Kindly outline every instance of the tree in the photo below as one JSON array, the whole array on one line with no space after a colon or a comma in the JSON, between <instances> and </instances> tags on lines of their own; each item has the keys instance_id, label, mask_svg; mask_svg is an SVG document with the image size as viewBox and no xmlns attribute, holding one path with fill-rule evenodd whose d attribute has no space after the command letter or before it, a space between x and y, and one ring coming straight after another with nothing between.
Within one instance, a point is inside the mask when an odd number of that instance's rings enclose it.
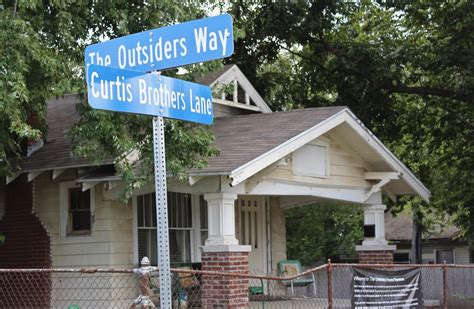
<instances>
[{"instance_id":1,"label":"tree","mask_svg":"<svg viewBox=\"0 0 474 309\"><path fill-rule=\"evenodd\" d=\"M441 2L434 1L414 2L375 2L348 3L329 1L315 1L296 4L284 2L258 4L247 6L241 2L235 2L231 10L236 17L235 26L242 28L247 36L237 41L237 49L232 61L242 65L244 71L274 109L337 105L348 105L355 113L433 192L429 206L416 199L405 198L390 206L394 209L411 206L432 211L445 211L455 218L455 223L461 227L467 240L474 240L474 143L474 95L474 61L472 55L472 43L474 39L474 5L473 1ZM414 219L422 227L427 224L422 216L416 215Z\"/></svg>"},{"instance_id":2,"label":"tree","mask_svg":"<svg viewBox=\"0 0 474 309\"><path fill-rule=\"evenodd\" d=\"M354 256L355 250L354 243L363 239L362 224L363 226L363 217L361 209L355 205L326 203L326 204L309 205L290 209L286 211L287 238L288 243L287 247L289 259L299 259L305 265L313 265L316 263L325 263L329 257L335 262L339 261L341 257L345 256L349 257Z\"/></svg>"},{"instance_id":3,"label":"tree","mask_svg":"<svg viewBox=\"0 0 474 309\"><path fill-rule=\"evenodd\" d=\"M90 1L36 1L7 1L0 8L0 41L2 48L0 63L2 77L0 87L0 175L7 175L15 171L14 159L21 155L21 145L29 141L43 138L47 132L45 121L46 101L53 96L73 92L82 94L82 103L77 106L82 119L69 133L74 143L74 154L86 157L97 163L113 157L116 168L128 185L123 196L125 201L132 190L152 179L151 117L135 116L92 110L85 102L85 92L83 52L86 46L99 41L205 16L207 9L212 9L211 5L202 6L188 4L185 9L181 2L172 0L143 2L129 1L108 1L104 2ZM166 121L167 161L169 171L182 178L189 167L199 167L206 164L206 157L217 154L217 150L209 146L213 140L212 134L204 127L175 121ZM214 62L205 66L190 66L190 72L200 72L219 63ZM139 164L132 165L126 157L132 153L138 155ZM168 70L165 75L174 75L176 70Z\"/></svg>"}]
</instances>

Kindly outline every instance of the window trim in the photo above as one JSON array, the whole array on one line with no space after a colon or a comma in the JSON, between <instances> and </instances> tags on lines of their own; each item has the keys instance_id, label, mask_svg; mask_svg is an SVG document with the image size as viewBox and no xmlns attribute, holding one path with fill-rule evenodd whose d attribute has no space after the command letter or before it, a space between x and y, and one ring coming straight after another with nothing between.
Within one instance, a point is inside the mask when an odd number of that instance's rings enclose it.
<instances>
[{"instance_id":1,"label":"window trim","mask_svg":"<svg viewBox=\"0 0 474 309\"><path fill-rule=\"evenodd\" d=\"M292 164L291 171L292 175L296 176L300 176L317 178L326 179L330 178L330 150L329 148L330 146L328 141L320 139L318 139L310 142L295 150L292 154ZM315 174L314 173L295 170L294 166L295 158L295 152L296 152L306 146L311 146L324 147L325 149L325 175Z\"/></svg>"},{"instance_id":2,"label":"window trim","mask_svg":"<svg viewBox=\"0 0 474 309\"><path fill-rule=\"evenodd\" d=\"M91 224L90 233L68 233L69 215L69 189L74 188L82 188L74 181L69 181L67 182L61 182L59 185L59 198L60 220L60 238L63 239L71 240L75 239L79 241L86 239L90 239L95 237L95 187L90 188L90 202Z\"/></svg>"},{"instance_id":3,"label":"window trim","mask_svg":"<svg viewBox=\"0 0 474 309\"><path fill-rule=\"evenodd\" d=\"M200 212L199 194L192 194L184 192L170 191L169 192L183 193L191 195L192 227L190 228L172 228L175 230L190 230L190 245L191 263L197 263L201 262L201 249L200 251L201 243ZM153 194L155 191L150 191L148 192L140 192L140 194L134 195L132 198L133 217L132 215L133 229L132 233L133 241L133 258L132 265L138 265L140 261L139 262L138 243L138 216L137 212L138 208L138 196L149 194Z\"/></svg>"},{"instance_id":4,"label":"window trim","mask_svg":"<svg viewBox=\"0 0 474 309\"><path fill-rule=\"evenodd\" d=\"M435 264L442 264L445 262L443 261L438 261L438 258L437 253L441 251L451 251L453 256L453 263L456 264L456 252L455 248L450 248L452 249L446 248L448 249L434 249L434 260Z\"/></svg>"}]
</instances>

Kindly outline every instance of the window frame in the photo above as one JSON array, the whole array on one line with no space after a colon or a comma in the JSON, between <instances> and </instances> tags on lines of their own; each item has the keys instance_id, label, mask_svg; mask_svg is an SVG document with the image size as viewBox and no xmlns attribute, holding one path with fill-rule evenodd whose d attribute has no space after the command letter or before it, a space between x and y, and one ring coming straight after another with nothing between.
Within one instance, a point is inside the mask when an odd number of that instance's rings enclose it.
<instances>
[{"instance_id":1,"label":"window frame","mask_svg":"<svg viewBox=\"0 0 474 309\"><path fill-rule=\"evenodd\" d=\"M89 239L95 237L95 187L88 189L90 192L90 228L89 232L70 232L70 226L71 222L70 213L70 189L82 188L81 186L74 181L68 181L66 182L61 182L59 185L60 194L59 198L60 220L60 238L65 239L71 240L76 239L79 241L85 238Z\"/></svg>"},{"instance_id":2,"label":"window frame","mask_svg":"<svg viewBox=\"0 0 474 309\"><path fill-rule=\"evenodd\" d=\"M320 139L318 139L310 142L295 150L292 154L292 164L291 169L292 175L325 179L330 178L330 146L328 141ZM325 155L325 175L318 174L314 173L308 171L295 169L295 161L298 160L298 151L301 151L305 147L323 147Z\"/></svg>"},{"instance_id":3,"label":"window frame","mask_svg":"<svg viewBox=\"0 0 474 309\"><path fill-rule=\"evenodd\" d=\"M177 193L190 194L191 198L191 211L192 215L191 219L192 227L190 228L170 228L169 226L168 232L170 229L177 230L190 230L190 247L191 263L197 263L201 262L201 232L205 229L201 229L200 210L200 194L193 194L182 192L168 191L168 193L172 192ZM133 258L132 265L139 265L138 238L138 197L143 195L152 194L155 192L153 190L148 192L142 192L138 195L134 195L132 199L133 215ZM156 227L150 227L150 229L154 229L156 232ZM168 203L171 201L167 201Z\"/></svg>"},{"instance_id":4,"label":"window frame","mask_svg":"<svg viewBox=\"0 0 474 309\"><path fill-rule=\"evenodd\" d=\"M410 264L411 256L410 257L410 252L402 251L395 251L394 250L393 255L394 264ZM406 254L406 259L401 261L399 260L397 261L395 257L396 255L400 256L403 255L405 256Z\"/></svg>"},{"instance_id":5,"label":"window frame","mask_svg":"<svg viewBox=\"0 0 474 309\"><path fill-rule=\"evenodd\" d=\"M450 252L452 253L453 263L456 263L456 253L454 248L449 248L445 249L435 249L434 252L434 260L435 264L442 264L445 262L443 261L438 261L438 252Z\"/></svg>"}]
</instances>

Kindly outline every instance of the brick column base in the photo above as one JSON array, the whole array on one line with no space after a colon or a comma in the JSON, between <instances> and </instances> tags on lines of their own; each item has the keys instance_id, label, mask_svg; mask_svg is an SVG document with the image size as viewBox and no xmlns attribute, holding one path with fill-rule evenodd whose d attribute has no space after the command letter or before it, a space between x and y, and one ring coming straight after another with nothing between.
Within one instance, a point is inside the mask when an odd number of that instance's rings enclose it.
<instances>
[{"instance_id":1,"label":"brick column base","mask_svg":"<svg viewBox=\"0 0 474 309\"><path fill-rule=\"evenodd\" d=\"M249 306L248 291L249 282L248 278L244 278L209 275L203 275L201 288L202 292L202 308L211 309L246 308ZM243 273L248 274L249 270L248 263L248 252L204 252L202 254L202 271L213 271L233 273Z\"/></svg>"},{"instance_id":2,"label":"brick column base","mask_svg":"<svg viewBox=\"0 0 474 309\"><path fill-rule=\"evenodd\" d=\"M358 252L359 256L359 263L364 264L393 264L393 251L387 250L382 250L380 251L360 251Z\"/></svg>"}]
</instances>

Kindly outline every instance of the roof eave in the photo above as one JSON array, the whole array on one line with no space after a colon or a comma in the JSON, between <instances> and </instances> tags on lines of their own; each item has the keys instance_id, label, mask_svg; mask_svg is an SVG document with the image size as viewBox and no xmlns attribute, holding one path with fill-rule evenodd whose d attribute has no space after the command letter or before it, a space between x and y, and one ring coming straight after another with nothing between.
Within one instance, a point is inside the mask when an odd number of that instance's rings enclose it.
<instances>
[{"instance_id":1,"label":"roof eave","mask_svg":"<svg viewBox=\"0 0 474 309\"><path fill-rule=\"evenodd\" d=\"M229 174L232 186L237 185L261 170L309 142L344 122L348 123L355 131L362 135L365 135L366 139L374 150L390 165L393 170L402 173L401 178L424 200L428 203L431 193L424 185L381 141L367 128L362 123L348 108L345 108L329 117L320 123L288 140L267 152L244 164L233 170Z\"/></svg>"},{"instance_id":2,"label":"roof eave","mask_svg":"<svg viewBox=\"0 0 474 309\"><path fill-rule=\"evenodd\" d=\"M369 136L369 139L373 141L373 147L387 162L393 169L401 173L401 178L406 181L409 186L425 201L428 203L431 195L431 193L417 177L412 173L410 169L393 154L367 127L366 128L363 124L348 108L347 110L348 114L352 117L352 121L348 123L355 129L359 128L364 130Z\"/></svg>"},{"instance_id":3,"label":"roof eave","mask_svg":"<svg viewBox=\"0 0 474 309\"><path fill-rule=\"evenodd\" d=\"M233 170L229 174L229 178L231 178L231 185L233 186L237 185L261 170L297 149L318 137L338 125L344 121L344 113L349 109L345 108L307 130L297 135L267 152Z\"/></svg>"}]
</instances>

